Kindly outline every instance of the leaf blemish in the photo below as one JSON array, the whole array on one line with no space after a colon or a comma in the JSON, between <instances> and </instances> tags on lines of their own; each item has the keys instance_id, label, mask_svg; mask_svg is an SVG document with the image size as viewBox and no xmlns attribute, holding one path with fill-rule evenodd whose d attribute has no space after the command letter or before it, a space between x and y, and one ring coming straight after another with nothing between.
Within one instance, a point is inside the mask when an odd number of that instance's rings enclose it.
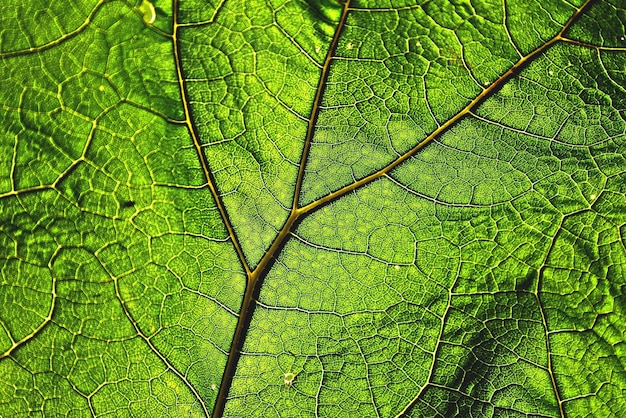
<instances>
[{"instance_id":1,"label":"leaf blemish","mask_svg":"<svg viewBox=\"0 0 626 418\"><path fill-rule=\"evenodd\" d=\"M144 22L151 25L155 22L156 18L156 11L154 5L150 1L146 0L142 0L142 2L138 9L142 13Z\"/></svg>"},{"instance_id":2,"label":"leaf blemish","mask_svg":"<svg viewBox=\"0 0 626 418\"><path fill-rule=\"evenodd\" d=\"M293 372L289 372L284 374L284 382L285 386L292 386L296 378L296 374L292 373Z\"/></svg>"}]
</instances>

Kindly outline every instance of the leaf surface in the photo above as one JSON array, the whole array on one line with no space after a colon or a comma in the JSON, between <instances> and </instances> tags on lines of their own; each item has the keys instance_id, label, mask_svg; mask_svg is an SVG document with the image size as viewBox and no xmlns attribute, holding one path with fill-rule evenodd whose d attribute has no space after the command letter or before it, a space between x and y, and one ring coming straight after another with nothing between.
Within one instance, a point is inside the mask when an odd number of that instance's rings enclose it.
<instances>
[{"instance_id":1,"label":"leaf surface","mask_svg":"<svg viewBox=\"0 0 626 418\"><path fill-rule=\"evenodd\" d=\"M414 3L397 0L247 1L166 0L51 2L11 0L0 8L0 373L0 416L182 416L311 417L480 416L618 417L626 411L625 317L626 127L626 10L620 1L481 2L432 0Z\"/></svg>"}]
</instances>

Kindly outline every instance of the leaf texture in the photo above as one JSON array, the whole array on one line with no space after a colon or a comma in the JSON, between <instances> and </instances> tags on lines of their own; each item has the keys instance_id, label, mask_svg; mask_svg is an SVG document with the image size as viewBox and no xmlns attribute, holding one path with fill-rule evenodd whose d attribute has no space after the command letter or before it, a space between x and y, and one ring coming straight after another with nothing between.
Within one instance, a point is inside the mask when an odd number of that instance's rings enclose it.
<instances>
[{"instance_id":1,"label":"leaf texture","mask_svg":"<svg viewBox=\"0 0 626 418\"><path fill-rule=\"evenodd\" d=\"M0 12L0 416L425 417L619 417L626 413L625 315L626 133L626 10L621 1L322 0L136 0L7 1Z\"/></svg>"}]
</instances>

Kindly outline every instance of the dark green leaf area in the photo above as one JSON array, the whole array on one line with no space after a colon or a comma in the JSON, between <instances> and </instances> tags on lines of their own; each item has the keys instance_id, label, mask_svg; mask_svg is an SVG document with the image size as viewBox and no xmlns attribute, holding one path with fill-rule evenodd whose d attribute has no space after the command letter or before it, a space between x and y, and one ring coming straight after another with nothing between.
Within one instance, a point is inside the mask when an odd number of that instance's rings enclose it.
<instances>
[{"instance_id":1,"label":"dark green leaf area","mask_svg":"<svg viewBox=\"0 0 626 418\"><path fill-rule=\"evenodd\" d=\"M606 47L624 47L626 44L626 9L623 3L618 0L611 0L609 1L597 2L590 7L588 12L584 14L581 18L566 34L570 38L595 45Z\"/></svg>"},{"instance_id":2,"label":"dark green leaf area","mask_svg":"<svg viewBox=\"0 0 626 418\"><path fill-rule=\"evenodd\" d=\"M495 294L476 296L456 295L449 310L431 382L418 398L411 416L419 416L425 414L441 416L478 414L482 416L551 416L556 408L556 401L550 379L545 351L545 333L536 296L526 292L499 292Z\"/></svg>"}]
</instances>

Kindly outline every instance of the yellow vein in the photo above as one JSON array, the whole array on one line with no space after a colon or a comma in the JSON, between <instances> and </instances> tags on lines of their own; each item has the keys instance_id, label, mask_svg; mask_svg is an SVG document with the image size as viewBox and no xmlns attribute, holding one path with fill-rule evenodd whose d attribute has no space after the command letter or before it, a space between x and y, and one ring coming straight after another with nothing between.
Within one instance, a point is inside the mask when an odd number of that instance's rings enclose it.
<instances>
[{"instance_id":1,"label":"yellow vein","mask_svg":"<svg viewBox=\"0 0 626 418\"><path fill-rule=\"evenodd\" d=\"M344 4L341 16L322 69L319 82L309 120L304 148L301 158L290 215L269 248L253 271L248 271L248 281L242 302L242 306L229 354L213 413L213 417L221 417L223 413L240 354L255 306L255 295L276 255L280 253L282 247L290 235L295 223L302 215L302 211L298 209L298 202L305 170L305 165L313 136L322 97L333 55L344 27L349 8L350 0L347 0Z\"/></svg>"},{"instance_id":2,"label":"yellow vein","mask_svg":"<svg viewBox=\"0 0 626 418\"><path fill-rule=\"evenodd\" d=\"M302 154L296 183L291 212L288 218L270 247L259 262L257 266L250 276L250 281L256 286L258 281L277 254L291 232L294 224L300 219L303 214L310 212L299 207L299 197L305 173L305 168L317 120L320 110L320 106L330 66L340 35L344 28L350 5L350 0L347 0L344 4L341 16L330 47L328 51L322 71L308 125L305 143ZM321 204L326 202L317 201Z\"/></svg>"},{"instance_id":3,"label":"yellow vein","mask_svg":"<svg viewBox=\"0 0 626 418\"><path fill-rule=\"evenodd\" d=\"M103 0L94 6L91 12L80 26L68 33L43 45L21 50L10 51L5 53L0 53L0 59L18 56L22 56L47 50L72 38L80 33L88 27L96 13L107 0Z\"/></svg>"},{"instance_id":4,"label":"yellow vein","mask_svg":"<svg viewBox=\"0 0 626 418\"><path fill-rule=\"evenodd\" d=\"M52 321L52 317L55 310L57 299L57 281L56 276L52 273L51 293L52 298L48 312L40 324L29 333L17 341L13 337L13 333L11 333L4 321L0 320L0 325L9 338L11 345L7 350L0 354L0 360L11 355L14 350L30 341L37 335ZM58 247L55 251L51 258L51 260L48 264L48 269L52 272L52 260L54 260L58 254L60 247Z\"/></svg>"},{"instance_id":5,"label":"yellow vein","mask_svg":"<svg viewBox=\"0 0 626 418\"><path fill-rule=\"evenodd\" d=\"M294 193L292 209L292 214L297 211L298 207L300 194L305 171L306 164L320 109L320 105L328 76L331 62L338 43L339 38L345 23L348 14L347 12L350 4L350 0L346 0L345 4L336 30L323 65L320 77L320 81L318 85L312 108L311 115L308 122L306 137L304 147L302 154Z\"/></svg>"},{"instance_id":6,"label":"yellow vein","mask_svg":"<svg viewBox=\"0 0 626 418\"><path fill-rule=\"evenodd\" d=\"M210 19L203 21L184 23L178 23L175 18L174 20L178 27L199 27L211 24L216 20L219 13L225 4L227 0L221 0L219 4L215 8L215 9Z\"/></svg>"},{"instance_id":7,"label":"yellow vein","mask_svg":"<svg viewBox=\"0 0 626 418\"><path fill-rule=\"evenodd\" d=\"M626 51L626 47L615 47L596 45L589 43L569 38L563 37L561 40L564 42L579 46L602 51L609 51L622 52Z\"/></svg>"},{"instance_id":8,"label":"yellow vein","mask_svg":"<svg viewBox=\"0 0 626 418\"><path fill-rule=\"evenodd\" d=\"M185 122L197 153L209 188L215 201L223 222L241 263L245 270L247 275L250 276L250 269L243 252L218 191L210 170L208 160L204 152L192 121L188 95L182 69L182 63L180 55L179 29L178 18L179 0L174 0L173 9L173 46L175 58L175 63L183 107L184 109Z\"/></svg>"},{"instance_id":9,"label":"yellow vein","mask_svg":"<svg viewBox=\"0 0 626 418\"><path fill-rule=\"evenodd\" d=\"M372 182L386 175L395 168L412 157L418 152L449 129L467 115L472 113L478 105L482 103L488 97L496 92L525 66L542 54L557 42L566 40L562 35L573 23L578 18L582 12L593 0L587 0L573 15L557 35L522 58L507 71L489 86L483 89L481 93L464 108L440 126L421 142L389 164L376 172L325 196L297 210L297 214L305 214L314 211L325 204Z\"/></svg>"},{"instance_id":10,"label":"yellow vein","mask_svg":"<svg viewBox=\"0 0 626 418\"><path fill-rule=\"evenodd\" d=\"M208 416L208 412L203 398L192 383L187 380L187 376L180 372L167 358L153 343L150 337L143 332L131 313L130 310L122 296L118 277L114 275L104 263L100 261L98 254L95 254L99 261L99 263L113 281L114 285L115 294L121 306L123 312L134 329L137 335L161 361L170 372L177 376L184 385L188 388L192 395L197 401L205 416Z\"/></svg>"}]
</instances>

